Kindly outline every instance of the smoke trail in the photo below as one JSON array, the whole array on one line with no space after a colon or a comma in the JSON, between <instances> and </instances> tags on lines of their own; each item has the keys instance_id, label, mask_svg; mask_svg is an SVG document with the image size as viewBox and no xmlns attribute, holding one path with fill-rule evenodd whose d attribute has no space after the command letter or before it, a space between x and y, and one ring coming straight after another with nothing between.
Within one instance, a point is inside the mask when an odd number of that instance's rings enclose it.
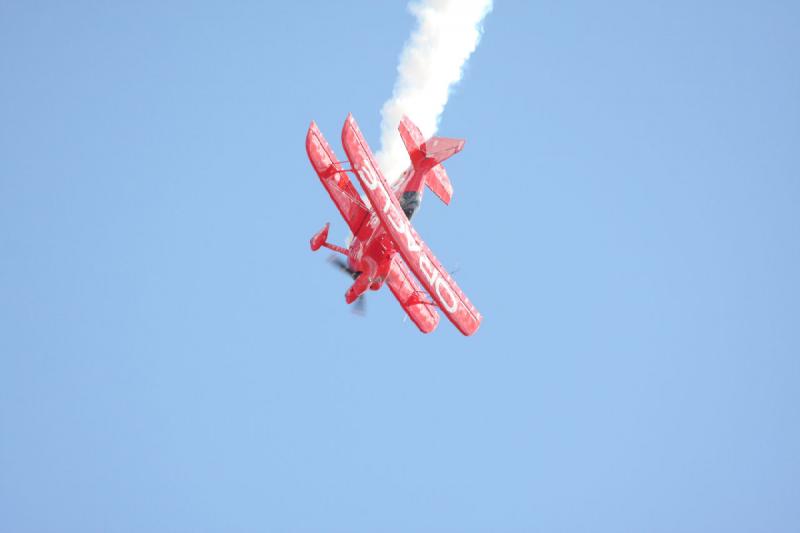
<instances>
[{"instance_id":1,"label":"smoke trail","mask_svg":"<svg viewBox=\"0 0 800 533\"><path fill-rule=\"evenodd\" d=\"M394 181L409 164L408 154L397 131L397 125L404 114L408 115L419 127L426 138L436 133L440 117L448 100L450 87L461 79L463 66L478 44L482 31L482 19L492 10L492 0L421 0L409 4L409 9L417 19L418 24L401 53L397 79L394 86L392 97L382 107L381 139L382 147L377 155L378 161L386 177L390 182Z\"/></svg>"}]
</instances>

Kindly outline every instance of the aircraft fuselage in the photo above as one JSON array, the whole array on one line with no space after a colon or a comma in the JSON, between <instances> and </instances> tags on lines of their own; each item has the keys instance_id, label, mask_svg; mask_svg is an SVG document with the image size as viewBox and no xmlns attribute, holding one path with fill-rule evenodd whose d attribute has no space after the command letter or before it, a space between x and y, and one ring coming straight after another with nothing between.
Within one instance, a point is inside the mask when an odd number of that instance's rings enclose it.
<instances>
[{"instance_id":1,"label":"aircraft fuselage","mask_svg":"<svg viewBox=\"0 0 800 533\"><path fill-rule=\"evenodd\" d=\"M392 255L395 253L395 246L385 229L381 225L378 216L372 207L368 218L354 237L348 249L348 264L352 270L366 275L371 280L368 287L372 290L379 290L387 274ZM393 188L395 194L407 219L409 221L420 206L424 187L424 183L419 172L415 172L414 167L410 167L401 176L397 183Z\"/></svg>"}]
</instances>

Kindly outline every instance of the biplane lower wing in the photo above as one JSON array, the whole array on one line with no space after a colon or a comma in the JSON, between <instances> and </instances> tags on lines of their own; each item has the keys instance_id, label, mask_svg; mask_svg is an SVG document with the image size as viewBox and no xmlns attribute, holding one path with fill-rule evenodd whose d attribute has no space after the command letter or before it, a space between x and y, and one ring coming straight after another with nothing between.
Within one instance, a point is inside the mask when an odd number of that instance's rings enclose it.
<instances>
[{"instance_id":1,"label":"biplane lower wing","mask_svg":"<svg viewBox=\"0 0 800 533\"><path fill-rule=\"evenodd\" d=\"M422 289L399 255L395 254L392 260L386 283L414 324L424 333L430 333L438 326L439 316L431 302L427 298Z\"/></svg>"},{"instance_id":2,"label":"biplane lower wing","mask_svg":"<svg viewBox=\"0 0 800 533\"><path fill-rule=\"evenodd\" d=\"M306 141L306 150L311 163L327 191L353 234L357 233L367 216L368 210L361 200L359 194L345 173L334 153L317 126L313 121L308 130Z\"/></svg>"},{"instance_id":3,"label":"biplane lower wing","mask_svg":"<svg viewBox=\"0 0 800 533\"><path fill-rule=\"evenodd\" d=\"M342 133L342 143L352 167L360 183L379 219L394 243L398 252L411 270L448 319L465 335L472 335L479 327L482 317L422 240L406 218L399 203L374 160L373 156L352 115L348 115Z\"/></svg>"}]
</instances>

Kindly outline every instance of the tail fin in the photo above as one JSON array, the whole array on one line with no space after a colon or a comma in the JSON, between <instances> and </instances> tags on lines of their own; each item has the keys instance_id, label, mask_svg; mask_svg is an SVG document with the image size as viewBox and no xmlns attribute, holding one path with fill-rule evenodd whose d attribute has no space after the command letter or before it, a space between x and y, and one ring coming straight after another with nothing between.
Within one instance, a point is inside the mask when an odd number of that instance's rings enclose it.
<instances>
[{"instance_id":1,"label":"tail fin","mask_svg":"<svg viewBox=\"0 0 800 533\"><path fill-rule=\"evenodd\" d=\"M404 116L399 125L398 129L411 159L413 167L424 174L425 183L445 204L449 204L453 190L448 176L441 163L456 153L460 152L463 148L465 141L461 139L455 139L440 137L433 137L425 141L419 129L408 117Z\"/></svg>"}]
</instances>

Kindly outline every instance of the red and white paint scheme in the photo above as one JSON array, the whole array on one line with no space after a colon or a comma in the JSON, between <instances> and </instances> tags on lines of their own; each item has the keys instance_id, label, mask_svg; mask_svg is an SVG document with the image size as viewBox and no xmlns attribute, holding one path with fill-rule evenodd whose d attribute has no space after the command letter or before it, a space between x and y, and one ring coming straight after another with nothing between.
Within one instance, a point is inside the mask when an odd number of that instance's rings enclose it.
<instances>
[{"instance_id":1,"label":"red and white paint scheme","mask_svg":"<svg viewBox=\"0 0 800 533\"><path fill-rule=\"evenodd\" d=\"M306 149L312 165L354 236L347 249L327 242L329 224L311 238L312 251L325 247L347 256L347 267L356 279L345 295L346 303L352 303L368 289L378 290L385 282L411 319L423 333L429 333L438 326L437 306L463 335L472 335L479 327L482 317L419 236L410 221L419 204L426 184L446 205L451 201L452 187L442 162L463 148L464 140L435 137L425 140L417 127L405 116L400 123L399 131L411 158L411 165L393 188L389 186L352 115L348 115L342 131L342 142L350 167L343 167L314 122L310 124L306 140ZM364 203L347 175L348 171L355 175L368 199L369 206Z\"/></svg>"}]
</instances>

